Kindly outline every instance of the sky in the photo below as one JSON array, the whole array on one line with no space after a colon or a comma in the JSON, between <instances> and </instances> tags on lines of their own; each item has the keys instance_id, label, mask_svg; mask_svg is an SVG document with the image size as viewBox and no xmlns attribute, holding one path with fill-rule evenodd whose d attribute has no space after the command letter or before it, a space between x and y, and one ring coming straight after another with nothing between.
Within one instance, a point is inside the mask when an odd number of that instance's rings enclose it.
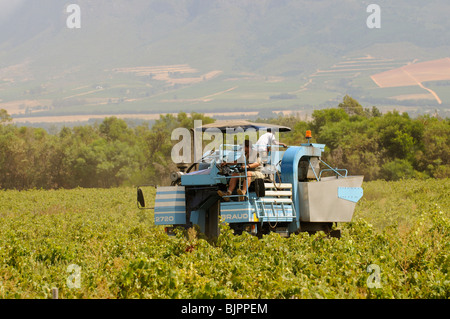
<instances>
[{"instance_id":1,"label":"sky","mask_svg":"<svg viewBox=\"0 0 450 319\"><path fill-rule=\"evenodd\" d=\"M26 0L0 0L0 23L2 23L8 19L12 14L18 10L24 5L25 1Z\"/></svg>"}]
</instances>

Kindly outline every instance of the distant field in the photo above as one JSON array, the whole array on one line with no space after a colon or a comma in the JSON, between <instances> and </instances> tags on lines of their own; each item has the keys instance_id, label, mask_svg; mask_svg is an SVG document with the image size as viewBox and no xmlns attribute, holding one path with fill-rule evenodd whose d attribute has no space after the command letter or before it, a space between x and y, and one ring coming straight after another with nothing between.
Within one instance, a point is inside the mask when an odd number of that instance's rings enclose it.
<instances>
[{"instance_id":1,"label":"distant field","mask_svg":"<svg viewBox=\"0 0 450 319\"><path fill-rule=\"evenodd\" d=\"M151 67L145 67L123 68L113 69L112 72L123 73L129 73L134 74L141 77L150 77L155 80L162 81L168 84L174 85L177 84L193 84L198 83L209 80L221 74L223 72L219 70L212 71L205 74L200 74L196 77L190 76L186 76L186 74L198 74L199 71L193 68L186 64L180 65L174 65Z\"/></svg>"},{"instance_id":2,"label":"distant field","mask_svg":"<svg viewBox=\"0 0 450 319\"><path fill-rule=\"evenodd\" d=\"M127 119L152 120L156 120L160 119L160 116L170 114L175 116L179 113L157 113L153 114L120 114L98 115L75 115L59 116L37 117L31 117L19 118L14 120L15 123L47 123L82 122L86 122L93 119L103 120L107 116L113 116L118 118ZM256 116L259 112L241 112L237 113L229 112L224 113L206 113L203 115L208 116Z\"/></svg>"},{"instance_id":3,"label":"distant field","mask_svg":"<svg viewBox=\"0 0 450 319\"><path fill-rule=\"evenodd\" d=\"M435 99L440 104L442 104L442 99L436 91L424 86L423 82L434 81L443 81L450 80L450 58L443 59L412 64L396 69L376 74L372 76L373 81L381 88L403 87L414 86L418 86L429 93L419 95L415 94L411 95L403 95L400 97L393 97L398 100L412 99Z\"/></svg>"},{"instance_id":4,"label":"distant field","mask_svg":"<svg viewBox=\"0 0 450 319\"><path fill-rule=\"evenodd\" d=\"M436 60L413 64L410 64L406 66L373 75L372 78L377 85L382 88L390 87L414 86L427 81L439 81L450 80L450 58L446 58L444 59Z\"/></svg>"},{"instance_id":5,"label":"distant field","mask_svg":"<svg viewBox=\"0 0 450 319\"><path fill-rule=\"evenodd\" d=\"M349 57L309 75L288 77L265 75L250 73L226 73L219 70L200 70L187 64L112 68L103 72L86 82L52 82L42 83L30 81L22 85L5 81L0 83L0 108L5 109L20 122L78 121L79 119L100 118L107 116L133 117L151 119L167 113L194 112L213 114L229 113L234 115L273 111L308 111L324 107L337 106L346 94L362 101L365 107L376 106L380 109L412 109L427 112L435 108L438 103L444 106L450 103L450 86L441 80L450 78L450 58L414 64L405 60L381 59L369 55L361 57ZM373 74L381 69L385 72ZM413 101L419 101L416 106ZM430 106L424 107L429 102Z\"/></svg>"}]
</instances>

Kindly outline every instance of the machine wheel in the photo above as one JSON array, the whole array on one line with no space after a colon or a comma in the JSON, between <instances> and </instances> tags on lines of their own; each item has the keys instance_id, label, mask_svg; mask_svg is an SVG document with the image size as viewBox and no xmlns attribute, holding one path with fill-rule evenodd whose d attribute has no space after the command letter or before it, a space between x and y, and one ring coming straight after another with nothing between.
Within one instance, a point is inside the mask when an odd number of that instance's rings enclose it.
<instances>
[{"instance_id":1,"label":"machine wheel","mask_svg":"<svg viewBox=\"0 0 450 319\"><path fill-rule=\"evenodd\" d=\"M145 202L143 192L141 188L138 188L137 191L137 200L139 204L141 207L145 207Z\"/></svg>"}]
</instances>

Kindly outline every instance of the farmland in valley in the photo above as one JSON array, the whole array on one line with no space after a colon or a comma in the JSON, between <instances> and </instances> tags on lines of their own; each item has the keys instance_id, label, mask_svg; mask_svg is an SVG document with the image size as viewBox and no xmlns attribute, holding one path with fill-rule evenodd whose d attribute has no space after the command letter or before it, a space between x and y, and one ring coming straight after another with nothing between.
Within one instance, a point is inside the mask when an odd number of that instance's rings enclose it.
<instances>
[{"instance_id":1,"label":"farmland in valley","mask_svg":"<svg viewBox=\"0 0 450 319\"><path fill-rule=\"evenodd\" d=\"M396 69L376 74L370 78L381 88L392 87L399 87L418 86L424 90L428 91L431 98L436 100L440 104L442 104L442 100L436 92L424 86L423 82L440 81L446 81L450 80L450 58L447 58L438 60L412 64ZM427 96L417 95L410 96L406 95L401 97L406 100L409 96L412 99L427 99Z\"/></svg>"},{"instance_id":2,"label":"farmland in valley","mask_svg":"<svg viewBox=\"0 0 450 319\"><path fill-rule=\"evenodd\" d=\"M157 119L159 114L176 113L180 111L193 111L219 116L237 117L242 116L257 117L259 112L296 112L304 116L310 115L313 109L336 104L347 92L356 97L364 105L377 105L382 112L395 109L419 114L439 109L442 117L448 115L448 109L445 105L450 97L448 87L450 58L419 63L405 60L381 59L369 55L364 57L346 58L329 67L318 69L313 73L305 77L264 76L253 73L230 74L220 70L211 70L203 72L186 64L124 68L116 68L104 71L106 80L82 86L78 82L63 88L51 85L26 88L26 99L15 100L16 91L8 89L9 84L0 85L0 91L5 91L4 100L0 102L0 108L4 109L14 116L17 123L71 122L82 121L114 115L123 118L137 118L145 120Z\"/></svg>"}]
</instances>

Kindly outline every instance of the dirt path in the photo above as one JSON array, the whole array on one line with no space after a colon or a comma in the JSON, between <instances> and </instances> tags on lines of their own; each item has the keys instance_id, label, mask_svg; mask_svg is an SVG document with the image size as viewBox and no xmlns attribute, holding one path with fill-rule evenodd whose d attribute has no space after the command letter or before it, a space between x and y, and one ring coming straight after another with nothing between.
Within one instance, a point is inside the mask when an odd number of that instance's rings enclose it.
<instances>
[{"instance_id":1,"label":"dirt path","mask_svg":"<svg viewBox=\"0 0 450 319\"><path fill-rule=\"evenodd\" d=\"M403 67L404 68L401 68L402 71L416 83L417 83L418 86L432 94L439 104L442 104L442 100L440 98L437 94L437 93L430 89L426 87L419 81L409 72Z\"/></svg>"}]
</instances>

